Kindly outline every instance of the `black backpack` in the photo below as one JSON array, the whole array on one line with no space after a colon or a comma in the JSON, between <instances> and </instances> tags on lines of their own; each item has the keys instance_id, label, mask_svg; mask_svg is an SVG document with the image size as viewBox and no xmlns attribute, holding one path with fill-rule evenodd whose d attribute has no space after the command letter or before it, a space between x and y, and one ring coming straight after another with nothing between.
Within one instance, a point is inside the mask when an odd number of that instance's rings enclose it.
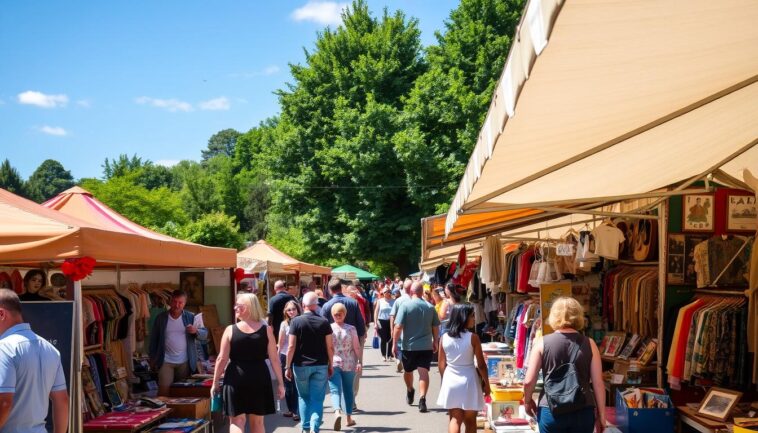
<instances>
[{"instance_id":1,"label":"black backpack","mask_svg":"<svg viewBox=\"0 0 758 433\"><path fill-rule=\"evenodd\" d=\"M570 353L570 361L555 368L547 377L544 381L544 391L547 403L553 415L560 415L573 412L587 407L591 402L592 397L588 397L590 387L590 383L582 383L577 373L575 363L581 347L586 341L586 337L579 343L572 342L572 347Z\"/></svg>"}]
</instances>

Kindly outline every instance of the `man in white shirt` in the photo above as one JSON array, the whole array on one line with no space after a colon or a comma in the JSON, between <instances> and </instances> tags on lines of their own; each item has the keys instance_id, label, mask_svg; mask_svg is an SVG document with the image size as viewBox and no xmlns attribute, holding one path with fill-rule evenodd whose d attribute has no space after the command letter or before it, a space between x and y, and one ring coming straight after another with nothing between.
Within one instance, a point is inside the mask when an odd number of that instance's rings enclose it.
<instances>
[{"instance_id":1,"label":"man in white shirt","mask_svg":"<svg viewBox=\"0 0 758 433\"><path fill-rule=\"evenodd\" d=\"M156 317L151 331L149 352L151 364L158 372L159 395L166 396L172 383L177 380L182 380L197 370L197 353L194 339L198 338L203 342L207 337L207 330L203 328L198 329L194 325L194 314L184 310L187 300L187 294L181 290L175 290L172 294L169 310L161 313Z\"/></svg>"}]
</instances>

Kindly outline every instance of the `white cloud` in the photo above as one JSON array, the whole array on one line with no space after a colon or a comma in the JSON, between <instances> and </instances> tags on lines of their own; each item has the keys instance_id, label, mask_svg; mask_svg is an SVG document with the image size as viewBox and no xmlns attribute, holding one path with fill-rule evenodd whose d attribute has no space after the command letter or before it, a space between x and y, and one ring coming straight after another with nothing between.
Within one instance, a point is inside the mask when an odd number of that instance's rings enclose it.
<instances>
[{"instance_id":1,"label":"white cloud","mask_svg":"<svg viewBox=\"0 0 758 433\"><path fill-rule=\"evenodd\" d=\"M270 65L259 71L247 72L235 73L229 74L230 77L235 78L251 78L263 76L271 76L276 74L280 72L281 68L276 65Z\"/></svg>"},{"instance_id":2,"label":"white cloud","mask_svg":"<svg viewBox=\"0 0 758 433\"><path fill-rule=\"evenodd\" d=\"M76 103L79 106L83 108L90 108L91 106L92 105L90 101L85 99L81 99L83 100L77 100Z\"/></svg>"},{"instance_id":3,"label":"white cloud","mask_svg":"<svg viewBox=\"0 0 758 433\"><path fill-rule=\"evenodd\" d=\"M60 127L53 127L45 125L39 128L40 132L41 132L48 135L57 136L65 136L68 134L66 130L64 128Z\"/></svg>"},{"instance_id":4,"label":"white cloud","mask_svg":"<svg viewBox=\"0 0 758 433\"><path fill-rule=\"evenodd\" d=\"M161 108L171 112L181 111L186 112L193 111L193 108L191 104L187 102L174 99L162 99L142 96L135 99L135 103L143 105L149 105L157 108Z\"/></svg>"},{"instance_id":5,"label":"white cloud","mask_svg":"<svg viewBox=\"0 0 758 433\"><path fill-rule=\"evenodd\" d=\"M50 95L35 91L27 91L17 95L18 101L21 104L39 106L37 107L48 108L65 107L69 101L68 96L64 94Z\"/></svg>"},{"instance_id":6,"label":"white cloud","mask_svg":"<svg viewBox=\"0 0 758 433\"><path fill-rule=\"evenodd\" d=\"M198 103L198 107L202 110L217 111L222 110L224 111L229 110L231 105L229 99L225 97L219 97Z\"/></svg>"},{"instance_id":7,"label":"white cloud","mask_svg":"<svg viewBox=\"0 0 758 433\"><path fill-rule=\"evenodd\" d=\"M303 6L292 12L292 18L296 21L310 21L325 25L333 24L336 25L340 24L342 19L341 12L349 5L346 3L340 3L329 1L310 0Z\"/></svg>"},{"instance_id":8,"label":"white cloud","mask_svg":"<svg viewBox=\"0 0 758 433\"><path fill-rule=\"evenodd\" d=\"M179 160L159 160L154 163L157 165L167 167L172 167L176 165L181 161Z\"/></svg>"}]
</instances>

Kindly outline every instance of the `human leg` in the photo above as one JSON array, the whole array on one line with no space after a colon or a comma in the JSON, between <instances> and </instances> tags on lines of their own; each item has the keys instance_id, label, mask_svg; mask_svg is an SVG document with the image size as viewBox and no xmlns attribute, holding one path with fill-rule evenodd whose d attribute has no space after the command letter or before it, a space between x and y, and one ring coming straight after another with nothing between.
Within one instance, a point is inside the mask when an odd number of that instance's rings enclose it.
<instances>
[{"instance_id":1,"label":"human leg","mask_svg":"<svg viewBox=\"0 0 758 433\"><path fill-rule=\"evenodd\" d=\"M252 433L265 433L264 417L262 416L251 414L247 416L250 427L249 432Z\"/></svg>"},{"instance_id":2,"label":"human leg","mask_svg":"<svg viewBox=\"0 0 758 433\"><path fill-rule=\"evenodd\" d=\"M463 413L463 420L465 427L465 433L476 433L477 429L476 416L477 418L477 411L471 410L464 410Z\"/></svg>"},{"instance_id":3,"label":"human leg","mask_svg":"<svg viewBox=\"0 0 758 433\"><path fill-rule=\"evenodd\" d=\"M287 406L288 411L296 415L299 411L298 402L298 395L296 385L294 380L288 380L285 378L283 378L285 389L285 399ZM280 361L282 366L284 366L286 361L286 355L280 354Z\"/></svg>"},{"instance_id":4,"label":"human leg","mask_svg":"<svg viewBox=\"0 0 758 433\"><path fill-rule=\"evenodd\" d=\"M462 409L450 409L448 412L449 418L448 433L460 433L463 424L464 412Z\"/></svg>"},{"instance_id":5,"label":"human leg","mask_svg":"<svg viewBox=\"0 0 758 433\"><path fill-rule=\"evenodd\" d=\"M299 413L301 417L302 427L303 430L310 430L312 408L310 403L311 399L310 391L311 387L310 382L310 367L294 366L293 368L293 372L298 393Z\"/></svg>"},{"instance_id":6,"label":"human leg","mask_svg":"<svg viewBox=\"0 0 758 433\"><path fill-rule=\"evenodd\" d=\"M571 432L582 433L591 433L594 431L595 421L595 407L589 407L570 414L570 422L569 420Z\"/></svg>"},{"instance_id":7,"label":"human leg","mask_svg":"<svg viewBox=\"0 0 758 433\"><path fill-rule=\"evenodd\" d=\"M560 420L555 418L548 407L539 407L537 413L538 424L540 433L575 433Z\"/></svg>"},{"instance_id":8,"label":"human leg","mask_svg":"<svg viewBox=\"0 0 758 433\"><path fill-rule=\"evenodd\" d=\"M420 367L418 369L419 379L419 383L420 397L425 398L428 390L429 384L429 369Z\"/></svg>"},{"instance_id":9,"label":"human leg","mask_svg":"<svg viewBox=\"0 0 758 433\"><path fill-rule=\"evenodd\" d=\"M190 370L188 362L179 364L175 364L174 373L174 381L181 381L187 378L190 374Z\"/></svg>"},{"instance_id":10,"label":"human leg","mask_svg":"<svg viewBox=\"0 0 758 433\"><path fill-rule=\"evenodd\" d=\"M350 421L353 410L353 405L355 400L353 392L353 386L350 385L355 383L356 373L351 371L341 371L340 373L342 377L342 388L343 400L346 413L348 417L348 421Z\"/></svg>"},{"instance_id":11,"label":"human leg","mask_svg":"<svg viewBox=\"0 0 758 433\"><path fill-rule=\"evenodd\" d=\"M309 399L312 410L310 415L311 419L310 423L312 432L318 433L320 430L321 421L323 416L323 402L325 397L327 386L328 373L326 364L322 366L307 367L311 369L311 379L309 385Z\"/></svg>"},{"instance_id":12,"label":"human leg","mask_svg":"<svg viewBox=\"0 0 758 433\"><path fill-rule=\"evenodd\" d=\"M246 416L243 414L231 417L230 418L230 424L229 433L245 433Z\"/></svg>"},{"instance_id":13,"label":"human leg","mask_svg":"<svg viewBox=\"0 0 758 433\"><path fill-rule=\"evenodd\" d=\"M380 339L380 349L382 355L385 359L392 356L389 344L391 340L390 329L390 324L389 320L379 319L380 328L378 331Z\"/></svg>"},{"instance_id":14,"label":"human leg","mask_svg":"<svg viewBox=\"0 0 758 433\"><path fill-rule=\"evenodd\" d=\"M355 403L355 399L358 395L361 375L360 373L359 373L354 374L353 387L353 404ZM364 355L363 353L366 339L366 335L359 338L360 346L360 353L358 353L358 358L362 364Z\"/></svg>"},{"instance_id":15,"label":"human leg","mask_svg":"<svg viewBox=\"0 0 758 433\"><path fill-rule=\"evenodd\" d=\"M341 368L334 368L332 376L328 379L328 383L332 404L332 406L335 411L339 411L343 409L343 404L342 393L343 383L342 385L343 377L340 373L342 372Z\"/></svg>"},{"instance_id":16,"label":"human leg","mask_svg":"<svg viewBox=\"0 0 758 433\"><path fill-rule=\"evenodd\" d=\"M174 366L177 364L173 364L164 362L160 368L158 372L158 384L159 390L158 395L163 396L168 396L169 392L169 388L174 381Z\"/></svg>"}]
</instances>

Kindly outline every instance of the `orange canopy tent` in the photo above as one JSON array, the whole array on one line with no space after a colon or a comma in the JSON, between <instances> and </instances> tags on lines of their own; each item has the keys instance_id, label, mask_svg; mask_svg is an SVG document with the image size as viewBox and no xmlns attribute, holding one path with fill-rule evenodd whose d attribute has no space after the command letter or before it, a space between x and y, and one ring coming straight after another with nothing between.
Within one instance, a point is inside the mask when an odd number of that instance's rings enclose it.
<instances>
[{"instance_id":1,"label":"orange canopy tent","mask_svg":"<svg viewBox=\"0 0 758 433\"><path fill-rule=\"evenodd\" d=\"M331 274L331 268L308 263L300 261L286 254L269 244L264 240L259 240L253 245L237 254L237 265L249 273L263 272L280 273L293 273L297 272L321 275L327 275Z\"/></svg>"}]
</instances>

